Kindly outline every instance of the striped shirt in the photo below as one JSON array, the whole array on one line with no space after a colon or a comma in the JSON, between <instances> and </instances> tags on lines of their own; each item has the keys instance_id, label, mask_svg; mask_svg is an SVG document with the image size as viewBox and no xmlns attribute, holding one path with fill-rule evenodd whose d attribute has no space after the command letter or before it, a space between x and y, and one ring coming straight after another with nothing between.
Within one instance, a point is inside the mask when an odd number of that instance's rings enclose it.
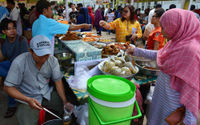
<instances>
[{"instance_id":1,"label":"striped shirt","mask_svg":"<svg viewBox=\"0 0 200 125\"><path fill-rule=\"evenodd\" d=\"M158 76L155 87L152 101L150 111L148 118L148 125L168 125L165 121L164 119L174 111L178 108L182 106L182 104L180 104L180 93L174 90L170 87L170 81L171 77L161 71ZM157 56L157 51L146 50L144 49L135 48L134 56L144 57L149 59L156 60ZM197 120L195 116L188 110L186 108L186 114L183 122L184 122L185 125L197 125Z\"/></svg>"}]
</instances>

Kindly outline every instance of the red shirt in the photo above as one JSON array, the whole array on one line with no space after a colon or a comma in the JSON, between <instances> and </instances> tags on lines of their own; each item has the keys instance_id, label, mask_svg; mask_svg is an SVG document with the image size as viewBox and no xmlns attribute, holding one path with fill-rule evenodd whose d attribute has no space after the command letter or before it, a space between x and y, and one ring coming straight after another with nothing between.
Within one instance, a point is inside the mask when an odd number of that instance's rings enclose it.
<instances>
[{"instance_id":1,"label":"red shirt","mask_svg":"<svg viewBox=\"0 0 200 125\"><path fill-rule=\"evenodd\" d=\"M147 40L147 49L154 50L154 41L155 41L159 42L159 46L158 50L162 48L163 48L165 42L165 38L163 36L161 32L161 27L156 27L150 34L148 39Z\"/></svg>"}]
</instances>

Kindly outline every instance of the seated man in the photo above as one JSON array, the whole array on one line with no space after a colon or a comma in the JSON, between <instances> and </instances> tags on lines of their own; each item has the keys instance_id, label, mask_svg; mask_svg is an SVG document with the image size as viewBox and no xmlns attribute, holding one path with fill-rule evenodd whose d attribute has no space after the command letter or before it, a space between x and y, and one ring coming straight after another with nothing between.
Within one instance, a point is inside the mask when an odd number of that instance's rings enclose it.
<instances>
[{"instance_id":1,"label":"seated man","mask_svg":"<svg viewBox=\"0 0 200 125\"><path fill-rule=\"evenodd\" d=\"M50 55L51 53L51 44L50 40L46 37L41 35L38 35L33 38L30 43L30 48L29 52L22 54L15 59L12 64L9 71L4 83L5 85L4 89L9 95L18 100L19 103L17 113L17 118L20 125L36 125L39 118L39 111L42 106L57 111L61 117L63 110L63 105L68 105L68 110L73 110L73 105L67 101L63 85L62 80L61 80L63 76L60 70L58 61L55 57ZM51 78L55 83L55 88L48 85ZM57 90L57 92L52 90Z\"/></svg>"},{"instance_id":2,"label":"seated man","mask_svg":"<svg viewBox=\"0 0 200 125\"><path fill-rule=\"evenodd\" d=\"M13 21L6 18L2 20L1 25L2 32L6 35L6 39L0 39L1 44L0 53L0 76L4 78L5 78L7 74L10 67L11 62L19 55L25 52L28 52L28 43L25 37L17 35L16 28L16 23ZM12 117L14 114L16 110L16 103L14 99L10 97L9 98L8 108L6 113L4 117L7 118Z\"/></svg>"}]
</instances>

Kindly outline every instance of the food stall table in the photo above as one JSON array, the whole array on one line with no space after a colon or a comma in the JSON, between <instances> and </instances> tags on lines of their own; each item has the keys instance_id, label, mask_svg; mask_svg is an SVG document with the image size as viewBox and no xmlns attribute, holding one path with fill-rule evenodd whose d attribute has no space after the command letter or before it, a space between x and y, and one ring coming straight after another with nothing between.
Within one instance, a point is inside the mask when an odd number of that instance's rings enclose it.
<instances>
[{"instance_id":1,"label":"food stall table","mask_svg":"<svg viewBox=\"0 0 200 125\"><path fill-rule=\"evenodd\" d=\"M157 78L157 76L149 76L149 77L142 75L139 74L139 75L134 76L132 80L133 82L139 84L139 85L148 84L155 83Z\"/></svg>"},{"instance_id":2,"label":"food stall table","mask_svg":"<svg viewBox=\"0 0 200 125\"><path fill-rule=\"evenodd\" d=\"M72 90L76 96L78 100L80 103L81 104L83 104L87 102L88 94L87 90L83 90L72 88ZM68 79L70 75L67 73L65 73L64 76L66 80Z\"/></svg>"},{"instance_id":3,"label":"food stall table","mask_svg":"<svg viewBox=\"0 0 200 125\"><path fill-rule=\"evenodd\" d=\"M155 83L157 78L158 77L154 76L148 77L144 76L137 75L133 77L131 81L142 86L147 84L149 85ZM77 96L78 100L78 101L83 102L81 103L87 102L88 94L87 90L83 90L72 88L73 91L76 96ZM64 76L66 80L69 78L69 74L67 73L66 72Z\"/></svg>"}]
</instances>

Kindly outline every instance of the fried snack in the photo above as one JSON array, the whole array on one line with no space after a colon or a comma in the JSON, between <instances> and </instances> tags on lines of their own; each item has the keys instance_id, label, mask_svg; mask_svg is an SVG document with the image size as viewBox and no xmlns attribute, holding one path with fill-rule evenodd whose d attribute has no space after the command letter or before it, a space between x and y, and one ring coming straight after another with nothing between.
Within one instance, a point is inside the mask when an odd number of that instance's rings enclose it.
<instances>
[{"instance_id":1,"label":"fried snack","mask_svg":"<svg viewBox=\"0 0 200 125\"><path fill-rule=\"evenodd\" d=\"M116 44L112 45L114 44L107 45L107 46L103 48L102 53L104 55L117 55L120 50L125 50L129 48L130 46L130 44L128 43L123 44L117 43Z\"/></svg>"},{"instance_id":2,"label":"fried snack","mask_svg":"<svg viewBox=\"0 0 200 125\"><path fill-rule=\"evenodd\" d=\"M89 32L84 32L83 35L84 33L85 37L91 37L96 38L100 38L100 36L93 34L95 33Z\"/></svg>"},{"instance_id":3,"label":"fried snack","mask_svg":"<svg viewBox=\"0 0 200 125\"><path fill-rule=\"evenodd\" d=\"M130 47L130 43L126 42L127 43L123 44L118 43L114 44L116 47L122 50L125 50L129 48Z\"/></svg>"},{"instance_id":4,"label":"fried snack","mask_svg":"<svg viewBox=\"0 0 200 125\"><path fill-rule=\"evenodd\" d=\"M95 33L89 32L84 32L83 34L89 37L93 35Z\"/></svg>"},{"instance_id":5,"label":"fried snack","mask_svg":"<svg viewBox=\"0 0 200 125\"><path fill-rule=\"evenodd\" d=\"M112 40L110 39L100 39L99 42L104 42L104 43L108 42L112 42Z\"/></svg>"},{"instance_id":6,"label":"fried snack","mask_svg":"<svg viewBox=\"0 0 200 125\"><path fill-rule=\"evenodd\" d=\"M102 53L104 55L117 55L120 50L120 49L117 48L113 45L107 45L107 46L103 48Z\"/></svg>"},{"instance_id":7,"label":"fried snack","mask_svg":"<svg viewBox=\"0 0 200 125\"><path fill-rule=\"evenodd\" d=\"M69 32L60 40L79 40L82 39L78 36L77 35L75 32Z\"/></svg>"},{"instance_id":8,"label":"fried snack","mask_svg":"<svg viewBox=\"0 0 200 125\"><path fill-rule=\"evenodd\" d=\"M95 42L97 40L95 38L91 37L87 37L83 38L83 41L86 42Z\"/></svg>"},{"instance_id":9,"label":"fried snack","mask_svg":"<svg viewBox=\"0 0 200 125\"><path fill-rule=\"evenodd\" d=\"M94 35L92 34L86 34L86 37L92 37Z\"/></svg>"},{"instance_id":10,"label":"fried snack","mask_svg":"<svg viewBox=\"0 0 200 125\"><path fill-rule=\"evenodd\" d=\"M91 36L94 38L100 38L100 36L96 35Z\"/></svg>"}]
</instances>

